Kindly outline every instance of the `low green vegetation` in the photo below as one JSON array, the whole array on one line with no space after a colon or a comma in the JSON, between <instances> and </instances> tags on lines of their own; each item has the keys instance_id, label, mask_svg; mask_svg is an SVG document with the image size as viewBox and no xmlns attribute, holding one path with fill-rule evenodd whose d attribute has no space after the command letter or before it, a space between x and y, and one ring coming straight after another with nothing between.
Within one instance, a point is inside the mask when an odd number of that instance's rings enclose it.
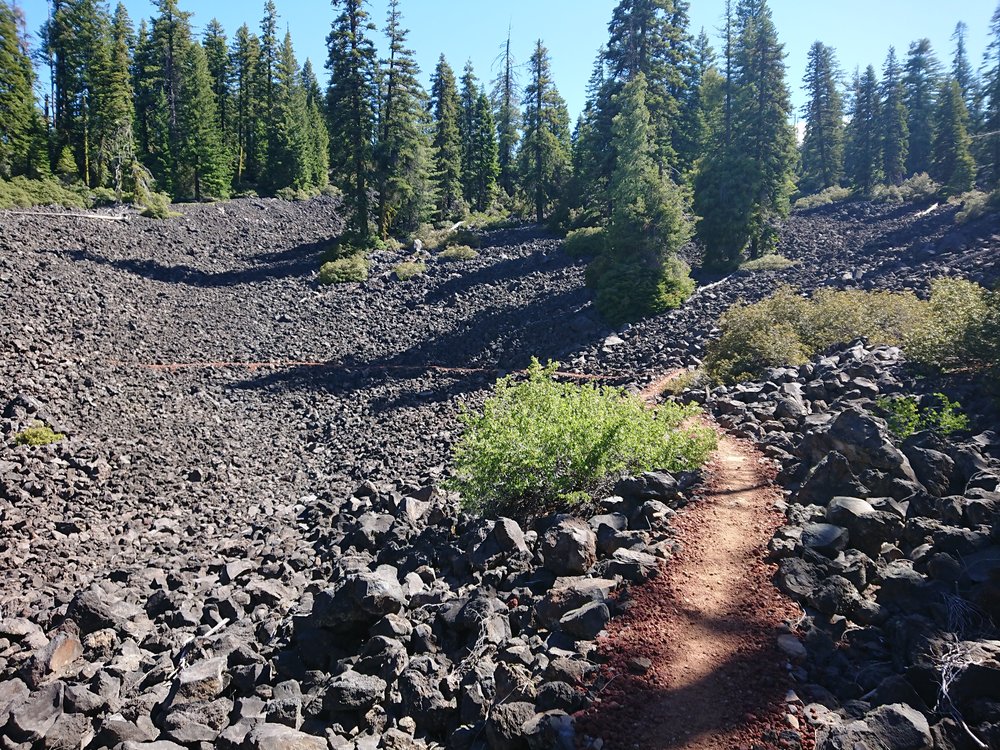
<instances>
[{"instance_id":1,"label":"low green vegetation","mask_svg":"<svg viewBox=\"0 0 1000 750\"><path fill-rule=\"evenodd\" d=\"M50 427L42 424L37 424L25 429L14 436L14 444L20 446L31 446L36 447L49 445L63 440L66 436L63 434L54 432Z\"/></svg>"},{"instance_id":2,"label":"low green vegetation","mask_svg":"<svg viewBox=\"0 0 1000 750\"><path fill-rule=\"evenodd\" d=\"M607 234L605 229L594 227L586 227L570 231L565 238L563 247L566 253L575 258L580 258L596 256L604 252L607 242Z\"/></svg>"},{"instance_id":3,"label":"low green vegetation","mask_svg":"<svg viewBox=\"0 0 1000 750\"><path fill-rule=\"evenodd\" d=\"M82 209L88 207L90 203L87 190L82 187L65 185L57 179L31 180L22 175L8 180L0 179L0 209L25 208L36 206L57 206Z\"/></svg>"},{"instance_id":4,"label":"low green vegetation","mask_svg":"<svg viewBox=\"0 0 1000 750\"><path fill-rule=\"evenodd\" d=\"M927 201L939 196L942 190L942 186L936 182L926 173L921 173L913 176L898 185L877 185L872 192L872 199L881 202L901 204L914 202Z\"/></svg>"},{"instance_id":5,"label":"low green vegetation","mask_svg":"<svg viewBox=\"0 0 1000 750\"><path fill-rule=\"evenodd\" d=\"M784 270L801 265L799 261L794 261L777 254L769 254L757 259L743 262L740 266L740 270L751 272L776 271Z\"/></svg>"},{"instance_id":6,"label":"low green vegetation","mask_svg":"<svg viewBox=\"0 0 1000 750\"><path fill-rule=\"evenodd\" d=\"M324 285L360 282L367 280L369 272L369 263L364 254L357 253L326 262L322 266L319 273L319 282Z\"/></svg>"},{"instance_id":7,"label":"low green vegetation","mask_svg":"<svg viewBox=\"0 0 1000 750\"><path fill-rule=\"evenodd\" d=\"M590 384L577 385L556 380L556 363L544 367L534 360L524 381L511 376L501 379L480 413L464 412L461 418L466 430L454 450L455 474L449 485L462 494L464 507L479 514L525 517L593 497L619 476L655 469L674 471L698 468L716 447L716 437L712 429L683 425L697 410L693 407L667 404L651 411L637 398L619 389Z\"/></svg>"},{"instance_id":8,"label":"low green vegetation","mask_svg":"<svg viewBox=\"0 0 1000 750\"><path fill-rule=\"evenodd\" d=\"M462 261L474 259L479 256L479 253L471 247L466 245L454 245L446 248L439 253L437 257L442 260L447 261Z\"/></svg>"},{"instance_id":9,"label":"low green vegetation","mask_svg":"<svg viewBox=\"0 0 1000 750\"><path fill-rule=\"evenodd\" d=\"M679 307L695 291L696 285L690 274L690 269L684 261L673 255L662 260L648 255L638 256L608 254L597 257L587 268L586 279L589 286L593 287L596 306L607 321L615 327Z\"/></svg>"},{"instance_id":10,"label":"low green vegetation","mask_svg":"<svg viewBox=\"0 0 1000 750\"><path fill-rule=\"evenodd\" d=\"M989 193L978 191L971 191L953 200L961 206L955 218L956 223L964 224L1000 210L1000 191Z\"/></svg>"},{"instance_id":11,"label":"low green vegetation","mask_svg":"<svg viewBox=\"0 0 1000 750\"><path fill-rule=\"evenodd\" d=\"M769 367L802 364L815 354L834 345L862 337L870 343L904 346L910 360L929 368L947 370L966 367L1000 367L1000 295L965 280L941 278L932 283L931 299L924 302L911 293L820 290L808 300L789 287L781 287L773 296L753 305L735 305L720 318L721 336L709 346L705 366L710 377L717 382L733 382L761 377Z\"/></svg>"},{"instance_id":12,"label":"low green vegetation","mask_svg":"<svg viewBox=\"0 0 1000 750\"><path fill-rule=\"evenodd\" d=\"M795 210L806 210L845 201L849 199L853 196L853 192L850 188L837 186L833 186L816 193L799 198L794 204Z\"/></svg>"},{"instance_id":13,"label":"low green vegetation","mask_svg":"<svg viewBox=\"0 0 1000 750\"><path fill-rule=\"evenodd\" d=\"M427 264L420 262L407 261L399 264L394 268L394 273L398 280L405 282L427 272Z\"/></svg>"},{"instance_id":14,"label":"low green vegetation","mask_svg":"<svg viewBox=\"0 0 1000 750\"><path fill-rule=\"evenodd\" d=\"M969 425L968 417L963 413L959 404L950 400L943 393L936 393L933 398L939 403L937 407L921 407L917 397L911 396L890 398L884 397L877 400L877 407L885 417L890 430L898 438L905 439L922 430L931 430L946 436L954 432L967 430Z\"/></svg>"}]
</instances>

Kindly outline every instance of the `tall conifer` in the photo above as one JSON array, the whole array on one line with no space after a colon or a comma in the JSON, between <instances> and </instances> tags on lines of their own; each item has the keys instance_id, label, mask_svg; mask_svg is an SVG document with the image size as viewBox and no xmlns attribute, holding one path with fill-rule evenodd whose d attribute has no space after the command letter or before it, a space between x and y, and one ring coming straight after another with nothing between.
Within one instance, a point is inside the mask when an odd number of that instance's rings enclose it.
<instances>
[{"instance_id":1,"label":"tall conifer","mask_svg":"<svg viewBox=\"0 0 1000 750\"><path fill-rule=\"evenodd\" d=\"M882 171L884 180L891 185L898 185L906 178L909 132L907 110L904 102L905 94L899 66L894 48L890 47L883 71L881 103L879 129L882 135L882 152L883 158Z\"/></svg>"},{"instance_id":2,"label":"tall conifer","mask_svg":"<svg viewBox=\"0 0 1000 750\"><path fill-rule=\"evenodd\" d=\"M910 45L904 76L905 102L908 114L909 143L907 165L908 174L928 172L931 167L932 148L934 137L934 129L936 97L939 87L939 74L940 66L933 53L930 41L926 39L920 39Z\"/></svg>"},{"instance_id":3,"label":"tall conifer","mask_svg":"<svg viewBox=\"0 0 1000 750\"><path fill-rule=\"evenodd\" d=\"M800 189L804 192L816 192L839 184L843 176L844 144L843 109L837 82L838 71L834 49L816 41L809 50L807 71L804 79L804 83L810 98L804 109L806 120L805 135L801 150L801 174Z\"/></svg>"},{"instance_id":4,"label":"tall conifer","mask_svg":"<svg viewBox=\"0 0 1000 750\"><path fill-rule=\"evenodd\" d=\"M931 176L942 185L948 194L957 195L970 191L975 184L976 166L971 151L971 140L968 133L968 116L960 84L954 79L942 84L938 97L935 127L935 138L933 147Z\"/></svg>"},{"instance_id":5,"label":"tall conifer","mask_svg":"<svg viewBox=\"0 0 1000 750\"><path fill-rule=\"evenodd\" d=\"M511 38L509 29L501 60L501 71L494 82L493 95L494 117L498 131L499 167L499 184L508 196L512 196L516 188L516 154L519 141L521 120L519 86L517 76L517 67L511 53Z\"/></svg>"},{"instance_id":6,"label":"tall conifer","mask_svg":"<svg viewBox=\"0 0 1000 750\"><path fill-rule=\"evenodd\" d=\"M851 121L848 134L848 153L847 164L848 174L855 187L864 195L869 195L881 180L882 174L882 139L879 131L880 113L879 85L874 67L868 66L863 76L855 75L854 96Z\"/></svg>"},{"instance_id":7,"label":"tall conifer","mask_svg":"<svg viewBox=\"0 0 1000 750\"><path fill-rule=\"evenodd\" d=\"M20 33L13 9L5 0L0 0L0 179L30 173L29 159L33 135L38 124L38 119L34 104L33 90L34 76L25 41Z\"/></svg>"},{"instance_id":8,"label":"tall conifer","mask_svg":"<svg viewBox=\"0 0 1000 750\"><path fill-rule=\"evenodd\" d=\"M454 219L464 212L462 176L462 143L459 125L461 107L454 72L442 54L432 77L431 104L434 115L434 172L437 194L436 208L441 219Z\"/></svg>"}]
</instances>

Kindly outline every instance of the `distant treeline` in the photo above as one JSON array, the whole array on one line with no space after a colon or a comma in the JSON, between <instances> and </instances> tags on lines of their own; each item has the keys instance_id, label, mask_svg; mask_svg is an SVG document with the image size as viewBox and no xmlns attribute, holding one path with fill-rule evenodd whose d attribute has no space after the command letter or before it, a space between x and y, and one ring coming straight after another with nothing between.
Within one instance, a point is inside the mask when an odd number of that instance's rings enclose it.
<instances>
[{"instance_id":1,"label":"distant treeline","mask_svg":"<svg viewBox=\"0 0 1000 750\"><path fill-rule=\"evenodd\" d=\"M979 78L966 52L964 24L957 27L952 64L943 67L925 39L913 43L903 61L891 49L880 76L872 66L855 74L846 89L834 50L817 41L809 53L804 142L796 143L784 56L766 0L725 0L721 50L714 51L705 32L691 33L686 0L621 0L613 11L607 44L598 54L585 110L574 126L551 75L549 53L540 40L524 70L511 57L509 39L498 76L487 88L468 64L459 78L442 56L425 91L404 27L399 0L391 0L384 27L387 55L380 60L373 39L379 33L360 0L332 0L336 16L327 39L329 83L324 87L309 61L299 66L289 34L279 39L277 7L267 0L257 34L244 24L230 40L215 19L194 39L189 16L174 0L156 0L157 14L135 27L121 3L113 12L103 0L55 0L36 49L29 52L24 24L12 3L0 0L0 177L56 178L130 195L155 188L178 200L204 200L244 193L312 195L332 184L343 193L357 240L408 234L425 222L461 218L471 211L509 210L570 227L632 222L639 235L663 240L649 252L663 260L685 235L686 218L694 215L709 265L721 267L768 252L792 196L847 185L864 194L924 171L954 195L978 185L994 188L1000 166L1000 9L991 21L992 42ZM47 67L52 86L38 101L34 65Z\"/></svg>"}]
</instances>

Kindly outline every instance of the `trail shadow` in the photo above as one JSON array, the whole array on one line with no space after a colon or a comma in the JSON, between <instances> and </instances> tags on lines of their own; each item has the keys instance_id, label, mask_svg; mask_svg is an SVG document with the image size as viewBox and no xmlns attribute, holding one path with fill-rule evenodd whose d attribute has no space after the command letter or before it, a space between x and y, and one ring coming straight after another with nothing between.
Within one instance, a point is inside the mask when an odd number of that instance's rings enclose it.
<instances>
[{"instance_id":1,"label":"trail shadow","mask_svg":"<svg viewBox=\"0 0 1000 750\"><path fill-rule=\"evenodd\" d=\"M650 613L637 605L626 613L612 643L601 648L607 660L593 688L600 699L577 720L577 734L602 739L607 750L667 750L692 746L698 741L743 732L774 715L782 705L791 682L784 669L785 659L777 647L773 629L753 614L752 596L740 596L723 618L699 615L697 609L674 600L664 607L672 619L683 612L688 625L724 637L739 637L743 642L728 657L710 666L704 673L687 676L672 670L671 649L677 647L674 638L646 624ZM629 662L639 657L648 658L662 670L639 676L630 672ZM665 686L665 678L674 686Z\"/></svg>"},{"instance_id":2,"label":"trail shadow","mask_svg":"<svg viewBox=\"0 0 1000 750\"><path fill-rule=\"evenodd\" d=\"M261 283L273 280L308 276L318 268L324 251L328 244L327 240L303 244L285 249L265 252L243 258L246 267L220 271L208 271L186 264L169 265L147 258L111 259L89 249L73 248L61 251L74 261L92 263L159 282L205 288L224 287Z\"/></svg>"}]
</instances>

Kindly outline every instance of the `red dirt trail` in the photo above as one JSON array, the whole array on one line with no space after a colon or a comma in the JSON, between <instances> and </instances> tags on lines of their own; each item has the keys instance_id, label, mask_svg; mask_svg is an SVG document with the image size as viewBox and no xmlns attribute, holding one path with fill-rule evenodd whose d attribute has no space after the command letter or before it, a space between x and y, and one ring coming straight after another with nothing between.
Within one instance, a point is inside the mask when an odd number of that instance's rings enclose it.
<instances>
[{"instance_id":1,"label":"red dirt trail","mask_svg":"<svg viewBox=\"0 0 1000 750\"><path fill-rule=\"evenodd\" d=\"M655 580L629 590L626 613L612 622L600 648L606 660L597 687L606 684L597 703L578 718L577 733L603 739L605 750L728 750L735 748L781 747L776 734L787 729L785 695L792 686L775 640L784 621L797 619L798 611L772 584L774 567L766 562L766 545L784 516L772 507L779 494L774 482L774 468L751 445L723 435L712 463L707 468L706 487L701 497L675 518L673 524L683 548ZM633 674L637 657L653 662L646 674Z\"/></svg>"}]
</instances>

